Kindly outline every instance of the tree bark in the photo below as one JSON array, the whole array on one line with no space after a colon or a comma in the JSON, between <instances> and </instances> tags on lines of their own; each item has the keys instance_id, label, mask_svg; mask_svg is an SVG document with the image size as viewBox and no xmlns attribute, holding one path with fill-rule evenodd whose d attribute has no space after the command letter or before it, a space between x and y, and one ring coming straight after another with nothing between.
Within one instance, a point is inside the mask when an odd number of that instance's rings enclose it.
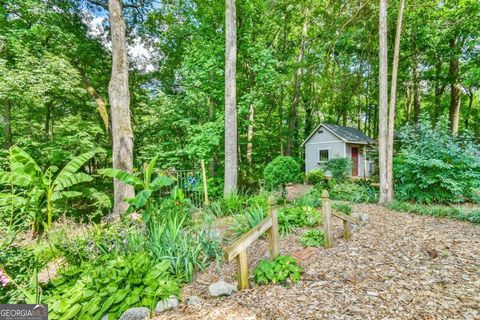
<instances>
[{"instance_id":1,"label":"tree bark","mask_svg":"<svg viewBox=\"0 0 480 320\"><path fill-rule=\"evenodd\" d=\"M226 44L225 77L225 162L224 193L225 196L237 192L238 174L238 152L237 129L236 96L236 62L237 58L236 35L236 15L235 0L226 0L225 28Z\"/></svg>"},{"instance_id":2,"label":"tree bark","mask_svg":"<svg viewBox=\"0 0 480 320\"><path fill-rule=\"evenodd\" d=\"M441 100L443 93L445 89L445 85L441 80L442 61L439 59L436 64L435 69L435 104L434 117L433 119L435 123L438 119L441 113Z\"/></svg>"},{"instance_id":3,"label":"tree bark","mask_svg":"<svg viewBox=\"0 0 480 320\"><path fill-rule=\"evenodd\" d=\"M415 125L418 124L419 117L420 111L420 103L419 82L419 69L417 53L414 53L413 60L413 71L412 69L413 75L413 121Z\"/></svg>"},{"instance_id":4,"label":"tree bark","mask_svg":"<svg viewBox=\"0 0 480 320\"><path fill-rule=\"evenodd\" d=\"M450 61L449 75L450 79L450 109L449 114L450 128L452 135L456 135L458 133L459 125L459 121L461 101L461 86L459 80L459 58L457 52L457 40L453 38L450 42L450 47L452 51L452 57Z\"/></svg>"},{"instance_id":5,"label":"tree bark","mask_svg":"<svg viewBox=\"0 0 480 320\"><path fill-rule=\"evenodd\" d=\"M122 5L120 0L109 0L108 4L110 19L112 47L112 72L109 87L109 99L111 108L112 126L112 135L113 145L112 150L113 164L113 168L122 170L131 173L133 170L133 133L131 125L130 102L130 98L128 82L128 67L126 34L126 29L125 22L122 11ZM128 208L129 204L123 201L127 198L135 197L134 187L126 184L114 178L114 204L113 217L116 217L124 213Z\"/></svg>"},{"instance_id":6,"label":"tree bark","mask_svg":"<svg viewBox=\"0 0 480 320\"><path fill-rule=\"evenodd\" d=\"M303 27L301 41L300 49L297 61L298 66L295 73L294 78L294 96L291 109L289 122L286 151L285 153L287 156L291 156L293 151L294 135L296 128L298 109L299 104L301 96L301 84L303 72L303 68L302 64L304 59L305 52L306 40L308 28L308 18L306 18Z\"/></svg>"},{"instance_id":7,"label":"tree bark","mask_svg":"<svg viewBox=\"0 0 480 320\"><path fill-rule=\"evenodd\" d=\"M387 165L386 167L387 160L386 145L387 141L388 109L388 61L387 34L387 0L380 0L379 15L379 117L378 130L379 164L380 191L379 204L385 205L388 201Z\"/></svg>"},{"instance_id":8,"label":"tree bark","mask_svg":"<svg viewBox=\"0 0 480 320\"><path fill-rule=\"evenodd\" d=\"M247 130L247 145L246 156L248 165L250 166L252 165L253 145L254 124L254 105L250 103L249 109L248 120L249 122Z\"/></svg>"},{"instance_id":9,"label":"tree bark","mask_svg":"<svg viewBox=\"0 0 480 320\"><path fill-rule=\"evenodd\" d=\"M394 51L392 70L392 74L390 94L390 101L388 119L387 151L387 177L388 193L387 200L388 202L392 201L394 197L393 180L393 151L394 137L395 115L397 88L398 69L400 50L400 44L402 27L404 4L405 6L405 0L400 0L397 20L396 29Z\"/></svg>"},{"instance_id":10,"label":"tree bark","mask_svg":"<svg viewBox=\"0 0 480 320\"><path fill-rule=\"evenodd\" d=\"M5 149L9 149L12 145L13 144L12 137L12 130L11 103L9 99L6 99L3 101L4 105L4 143Z\"/></svg>"},{"instance_id":11,"label":"tree bark","mask_svg":"<svg viewBox=\"0 0 480 320\"><path fill-rule=\"evenodd\" d=\"M50 139L50 133L51 115L51 107L52 103L51 102L47 102L46 107L45 114L44 133L44 139L45 141L49 141Z\"/></svg>"},{"instance_id":12,"label":"tree bark","mask_svg":"<svg viewBox=\"0 0 480 320\"><path fill-rule=\"evenodd\" d=\"M471 88L465 88L468 98L468 107L467 111L465 115L465 129L468 129L469 125L469 120L472 110L473 101L474 97L474 90Z\"/></svg>"}]
</instances>

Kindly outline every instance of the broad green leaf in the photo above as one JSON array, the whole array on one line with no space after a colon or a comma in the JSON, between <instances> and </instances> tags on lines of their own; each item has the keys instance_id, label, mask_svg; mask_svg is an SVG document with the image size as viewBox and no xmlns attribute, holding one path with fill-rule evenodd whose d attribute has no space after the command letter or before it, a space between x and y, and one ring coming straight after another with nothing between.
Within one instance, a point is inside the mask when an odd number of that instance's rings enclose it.
<instances>
[{"instance_id":1,"label":"broad green leaf","mask_svg":"<svg viewBox=\"0 0 480 320\"><path fill-rule=\"evenodd\" d=\"M126 184L134 186L144 186L143 182L139 179L133 175L118 169L108 168L106 169L102 169L98 171L100 174L113 178L117 179L125 183Z\"/></svg>"},{"instance_id":2,"label":"broad green leaf","mask_svg":"<svg viewBox=\"0 0 480 320\"><path fill-rule=\"evenodd\" d=\"M57 180L62 180L69 177L71 175L76 172L90 159L94 156L95 152L91 151L80 155L71 160L62 170L58 175L56 179Z\"/></svg>"},{"instance_id":3,"label":"broad green leaf","mask_svg":"<svg viewBox=\"0 0 480 320\"><path fill-rule=\"evenodd\" d=\"M173 183L173 179L167 176L164 176L162 175L155 178L150 185L150 187L152 190L156 190L161 188L167 186L171 185Z\"/></svg>"},{"instance_id":4,"label":"broad green leaf","mask_svg":"<svg viewBox=\"0 0 480 320\"><path fill-rule=\"evenodd\" d=\"M152 159L145 169L144 176L144 180L145 186L148 186L150 183L151 179L155 166L156 162L158 158L158 155Z\"/></svg>"},{"instance_id":5,"label":"broad green leaf","mask_svg":"<svg viewBox=\"0 0 480 320\"><path fill-rule=\"evenodd\" d=\"M57 178L54 183L55 187L55 191L60 191L65 189L69 187L80 183L92 181L93 179L92 177L84 173L75 173L77 174L72 174L65 177L61 179Z\"/></svg>"},{"instance_id":6,"label":"broad green leaf","mask_svg":"<svg viewBox=\"0 0 480 320\"><path fill-rule=\"evenodd\" d=\"M78 304L76 304L72 306L70 304L69 308L62 317L61 320L66 319L64 320L72 319L79 313L82 308L82 305L77 303Z\"/></svg>"},{"instance_id":7,"label":"broad green leaf","mask_svg":"<svg viewBox=\"0 0 480 320\"><path fill-rule=\"evenodd\" d=\"M138 209L144 207L146 204L152 193L152 191L148 189L144 190L143 190L137 194L134 198L127 199L126 201L134 206Z\"/></svg>"}]
</instances>

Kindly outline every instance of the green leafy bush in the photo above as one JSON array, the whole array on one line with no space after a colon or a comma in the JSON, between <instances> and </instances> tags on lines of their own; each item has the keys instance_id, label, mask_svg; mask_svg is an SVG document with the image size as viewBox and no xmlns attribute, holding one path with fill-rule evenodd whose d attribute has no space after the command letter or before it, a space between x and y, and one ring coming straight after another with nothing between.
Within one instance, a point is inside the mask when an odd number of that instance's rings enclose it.
<instances>
[{"instance_id":1,"label":"green leafy bush","mask_svg":"<svg viewBox=\"0 0 480 320\"><path fill-rule=\"evenodd\" d=\"M335 159L330 159L325 165L324 170L329 173L335 179L339 181L343 181L347 179L351 174L352 166L352 160L349 158L333 158Z\"/></svg>"},{"instance_id":2,"label":"green leafy bush","mask_svg":"<svg viewBox=\"0 0 480 320\"><path fill-rule=\"evenodd\" d=\"M45 302L49 304L49 316L53 319L63 319L84 318L99 319L108 314L109 318L118 319L123 312L132 307L143 306L153 308L157 301L167 298L171 295L178 295L180 290L179 282L169 274L170 263L167 259L160 262L153 259L149 254L139 253L131 256L105 257L105 262L99 265L84 264L66 269L61 276L52 281L53 287L47 294Z\"/></svg>"},{"instance_id":3,"label":"green leafy bush","mask_svg":"<svg viewBox=\"0 0 480 320\"><path fill-rule=\"evenodd\" d=\"M232 193L223 198L220 202L221 207L222 209L223 215L231 215L240 213L243 210L244 206L244 197L238 194L234 194Z\"/></svg>"},{"instance_id":4,"label":"green leafy bush","mask_svg":"<svg viewBox=\"0 0 480 320\"><path fill-rule=\"evenodd\" d=\"M315 226L321 219L321 213L313 207L309 206L294 206L292 207L286 207L279 210L278 215L278 221L279 225L280 233L285 234L291 232L294 228L299 227L308 227Z\"/></svg>"},{"instance_id":5,"label":"green leafy bush","mask_svg":"<svg viewBox=\"0 0 480 320\"><path fill-rule=\"evenodd\" d=\"M400 132L400 138L401 146L394 159L394 173L397 198L404 201L411 200L427 203L455 203L462 202L474 197L475 190L480 187L480 154L479 147L473 141L472 137L467 134L453 137L449 132L447 119L443 119L434 127L428 118L424 117L416 127L407 125Z\"/></svg>"},{"instance_id":6,"label":"green leafy bush","mask_svg":"<svg viewBox=\"0 0 480 320\"><path fill-rule=\"evenodd\" d=\"M304 271L302 267L298 266L297 261L293 258L289 256L278 256L275 260L271 261L264 260L260 261L257 267L253 270L255 282L259 284L278 283L285 283L289 279L294 283L298 282L300 278L301 274Z\"/></svg>"},{"instance_id":7,"label":"green leafy bush","mask_svg":"<svg viewBox=\"0 0 480 320\"><path fill-rule=\"evenodd\" d=\"M270 190L276 189L280 187L284 188L286 184L299 181L300 175L300 164L291 157L283 156L279 156L272 161L265 167L264 171L265 187Z\"/></svg>"},{"instance_id":8,"label":"green leafy bush","mask_svg":"<svg viewBox=\"0 0 480 320\"><path fill-rule=\"evenodd\" d=\"M314 169L316 170L309 171L307 175L306 174L306 179L309 184L315 185L320 184L322 183L324 178L324 174L323 170L319 169Z\"/></svg>"},{"instance_id":9,"label":"green leafy bush","mask_svg":"<svg viewBox=\"0 0 480 320\"><path fill-rule=\"evenodd\" d=\"M316 208L321 206L321 191L315 188L303 195L299 198L294 200L293 202L294 206L310 206Z\"/></svg>"},{"instance_id":10,"label":"green leafy bush","mask_svg":"<svg viewBox=\"0 0 480 320\"><path fill-rule=\"evenodd\" d=\"M351 215L352 211L352 207L350 205L343 203L334 203L332 206L333 209L340 212L345 214L347 215Z\"/></svg>"},{"instance_id":11,"label":"green leafy bush","mask_svg":"<svg viewBox=\"0 0 480 320\"><path fill-rule=\"evenodd\" d=\"M301 235L300 240L300 244L301 242L304 246L311 247L319 247L324 245L324 235L322 231L317 229L313 229L305 232Z\"/></svg>"},{"instance_id":12,"label":"green leafy bush","mask_svg":"<svg viewBox=\"0 0 480 320\"><path fill-rule=\"evenodd\" d=\"M348 201L354 203L360 203L362 202L373 203L377 202L378 198L378 191L372 187L366 184L344 181L346 182L338 183L332 182L330 186L329 194L331 199L337 200Z\"/></svg>"}]
</instances>

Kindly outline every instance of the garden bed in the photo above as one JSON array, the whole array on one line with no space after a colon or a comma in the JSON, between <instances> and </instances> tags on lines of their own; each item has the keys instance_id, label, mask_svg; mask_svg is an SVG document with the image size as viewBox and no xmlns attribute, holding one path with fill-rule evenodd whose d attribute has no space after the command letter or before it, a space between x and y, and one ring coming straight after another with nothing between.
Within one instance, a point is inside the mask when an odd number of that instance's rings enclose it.
<instances>
[{"instance_id":1,"label":"garden bed","mask_svg":"<svg viewBox=\"0 0 480 320\"><path fill-rule=\"evenodd\" d=\"M236 262L219 267L213 265L203 272L196 275L193 282L184 287L182 297L186 298L196 294L205 300L202 306L183 306L177 311L172 311L154 319L313 319L318 318L341 319L395 318L408 319L478 319L480 314L480 228L474 224L425 216L412 215L388 210L376 205L357 205L353 211L367 213L370 218L368 224L355 234L351 240L341 240L342 228L339 221L335 221L335 243L332 249L317 248L304 250L298 241L300 231L281 238L281 253L300 257L300 263L306 270L300 281L289 288L278 285L254 286L250 289L222 298L209 298L207 286L220 279L232 283L236 281ZM268 241L260 240L248 252L251 271L268 250Z\"/></svg>"}]
</instances>

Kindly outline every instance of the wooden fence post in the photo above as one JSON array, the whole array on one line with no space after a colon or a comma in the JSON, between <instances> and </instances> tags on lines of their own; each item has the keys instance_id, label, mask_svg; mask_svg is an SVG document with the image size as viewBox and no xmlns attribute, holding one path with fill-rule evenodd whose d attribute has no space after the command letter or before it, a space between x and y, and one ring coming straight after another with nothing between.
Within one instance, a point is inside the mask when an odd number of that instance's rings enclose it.
<instances>
[{"instance_id":1,"label":"wooden fence post","mask_svg":"<svg viewBox=\"0 0 480 320\"><path fill-rule=\"evenodd\" d=\"M204 197L204 201L205 205L208 205L209 203L208 192L207 188L206 173L205 162L202 158L201 163L202 179L203 183Z\"/></svg>"},{"instance_id":2,"label":"wooden fence post","mask_svg":"<svg viewBox=\"0 0 480 320\"><path fill-rule=\"evenodd\" d=\"M271 260L274 260L279 254L279 238L278 217L277 210L275 207L275 200L272 194L269 198L268 201L268 210L269 216L272 220L272 225L269 231L270 252L270 256Z\"/></svg>"},{"instance_id":3,"label":"wooden fence post","mask_svg":"<svg viewBox=\"0 0 480 320\"><path fill-rule=\"evenodd\" d=\"M238 289L240 290L247 289L249 285L248 284L248 269L247 254L246 249L245 249L241 251L237 257L237 261L238 283Z\"/></svg>"},{"instance_id":4,"label":"wooden fence post","mask_svg":"<svg viewBox=\"0 0 480 320\"><path fill-rule=\"evenodd\" d=\"M351 224L349 221L345 220L343 220L344 234L344 238L346 239L350 239L352 237L352 233Z\"/></svg>"},{"instance_id":5,"label":"wooden fence post","mask_svg":"<svg viewBox=\"0 0 480 320\"><path fill-rule=\"evenodd\" d=\"M323 220L324 234L324 247L327 248L331 248L333 245L333 237L331 221L331 210L330 205L329 194L327 190L323 190L322 195Z\"/></svg>"}]
</instances>

